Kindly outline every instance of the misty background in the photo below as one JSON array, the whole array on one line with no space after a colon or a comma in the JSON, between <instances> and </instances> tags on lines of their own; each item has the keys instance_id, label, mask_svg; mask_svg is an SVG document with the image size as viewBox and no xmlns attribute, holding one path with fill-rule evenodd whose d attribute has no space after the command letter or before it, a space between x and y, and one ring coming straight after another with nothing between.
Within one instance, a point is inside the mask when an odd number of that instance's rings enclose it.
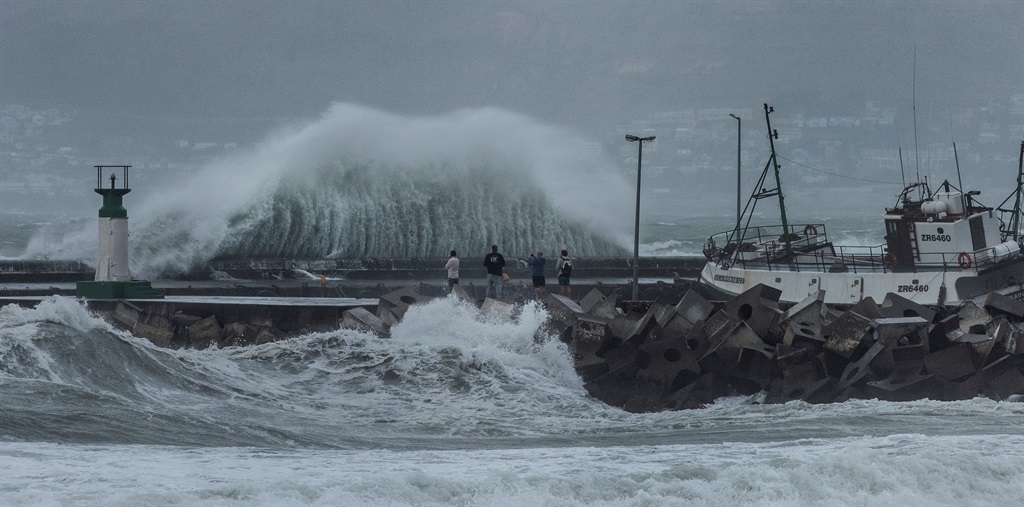
<instances>
[{"instance_id":1,"label":"misty background","mask_svg":"<svg viewBox=\"0 0 1024 507\"><path fill-rule=\"evenodd\" d=\"M202 177L211 166L250 164L257 153L315 125L330 124L339 110L372 111L367 136L386 141L392 134L382 127L392 115L406 122L436 121L435 131L485 148L496 139L467 135L467 125L445 120L490 111L516 129L510 137L526 140L530 129L601 170L621 173L622 185L612 187L622 202L593 206L593 214L625 214L623 230L607 231L607 237L627 233L635 189L636 145L624 142L623 134L658 136L643 152L645 222L696 213L729 215L735 206L737 116L742 117L743 200L768 159L763 102L773 106L788 205L798 217L850 211L878 215L916 172L935 184L946 178L956 183L953 141L967 189L981 189L983 203L997 206L1013 184L1024 127L1024 3L1016 0L940 1L755 1L275 2L37 1L0 0L0 212L6 214L52 212L93 217L99 200L92 191L97 163L134 165L128 206ZM561 179L559 192L584 193L598 190L575 163L574 177ZM359 127L347 124L339 144L350 146ZM533 154L523 159L542 166L553 157Z\"/></svg>"}]
</instances>

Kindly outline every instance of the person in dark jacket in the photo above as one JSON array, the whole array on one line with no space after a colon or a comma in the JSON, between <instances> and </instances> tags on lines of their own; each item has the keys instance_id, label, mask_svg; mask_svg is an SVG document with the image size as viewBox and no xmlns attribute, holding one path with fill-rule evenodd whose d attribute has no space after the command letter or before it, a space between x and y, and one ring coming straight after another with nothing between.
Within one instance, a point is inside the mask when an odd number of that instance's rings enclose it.
<instances>
[{"instance_id":1,"label":"person in dark jacket","mask_svg":"<svg viewBox=\"0 0 1024 507\"><path fill-rule=\"evenodd\" d=\"M487 279L485 297L490 297L492 286L494 289L496 299L501 299L503 286L502 276L505 263L504 257L498 251L497 245L491 245L491 252L485 256L483 263L487 270Z\"/></svg>"},{"instance_id":2,"label":"person in dark jacket","mask_svg":"<svg viewBox=\"0 0 1024 507\"><path fill-rule=\"evenodd\" d=\"M531 268L535 295L538 299L542 297L545 290L545 277L544 272L546 261L542 251L538 251L534 256L532 253L527 263Z\"/></svg>"}]
</instances>

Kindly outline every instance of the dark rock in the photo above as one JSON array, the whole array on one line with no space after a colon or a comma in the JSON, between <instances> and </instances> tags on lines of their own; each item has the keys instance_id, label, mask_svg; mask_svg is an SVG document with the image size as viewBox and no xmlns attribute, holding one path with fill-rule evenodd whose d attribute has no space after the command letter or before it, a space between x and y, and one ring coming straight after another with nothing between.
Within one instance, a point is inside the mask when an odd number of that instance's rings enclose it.
<instances>
[{"instance_id":1,"label":"dark rock","mask_svg":"<svg viewBox=\"0 0 1024 507\"><path fill-rule=\"evenodd\" d=\"M186 327L188 338L193 348L200 349L208 348L211 344L219 344L222 337L222 329L216 317L212 315L204 319L199 320Z\"/></svg>"},{"instance_id":2,"label":"dark rock","mask_svg":"<svg viewBox=\"0 0 1024 507\"><path fill-rule=\"evenodd\" d=\"M880 399L891 401L909 401L926 398L931 394L936 393L938 385L934 375L922 373L920 366L907 369L897 369L885 379L866 383Z\"/></svg>"},{"instance_id":3,"label":"dark rock","mask_svg":"<svg viewBox=\"0 0 1024 507\"><path fill-rule=\"evenodd\" d=\"M577 324L573 330L572 338L568 345L577 371L585 382L603 375L608 372L608 365L606 359L600 356L611 344L612 336L606 319L585 315L578 316Z\"/></svg>"},{"instance_id":4,"label":"dark rock","mask_svg":"<svg viewBox=\"0 0 1024 507\"><path fill-rule=\"evenodd\" d=\"M259 330L253 326L238 322L232 322L224 325L223 330L220 346L224 347L235 346L250 346L258 343Z\"/></svg>"},{"instance_id":5,"label":"dark rock","mask_svg":"<svg viewBox=\"0 0 1024 507\"><path fill-rule=\"evenodd\" d=\"M829 326L831 332L824 345L825 349L848 359L853 355L855 350L861 347L866 341L871 339L872 326L871 321L857 313L849 311Z\"/></svg>"},{"instance_id":6,"label":"dark rock","mask_svg":"<svg viewBox=\"0 0 1024 507\"><path fill-rule=\"evenodd\" d=\"M996 293L990 293L987 297L984 305L985 309L994 315L1001 314L1015 319L1019 321L1024 319L1024 301L1014 299L1004 295Z\"/></svg>"},{"instance_id":7,"label":"dark rock","mask_svg":"<svg viewBox=\"0 0 1024 507\"><path fill-rule=\"evenodd\" d=\"M818 353L823 349L827 339L821 335L821 329L817 326L810 322L792 320L786 326L781 344L792 347L808 350L814 353Z\"/></svg>"},{"instance_id":8,"label":"dark rock","mask_svg":"<svg viewBox=\"0 0 1024 507\"><path fill-rule=\"evenodd\" d=\"M665 386L667 391L671 391L690 383L701 375L702 371L692 350L687 347L685 341L680 338L673 338L645 343L638 348L637 356L641 369L636 376L659 382Z\"/></svg>"},{"instance_id":9,"label":"dark rock","mask_svg":"<svg viewBox=\"0 0 1024 507\"><path fill-rule=\"evenodd\" d=\"M580 302L580 306L583 312L594 316L608 319L612 319L619 315L618 304L619 299L617 295L607 296L594 287Z\"/></svg>"},{"instance_id":10,"label":"dark rock","mask_svg":"<svg viewBox=\"0 0 1024 507\"><path fill-rule=\"evenodd\" d=\"M748 290L725 304L722 311L732 316L736 321L745 323L749 327L759 336L766 336L779 320L782 314L778 307L778 301L782 291L760 284Z\"/></svg>"},{"instance_id":11,"label":"dark rock","mask_svg":"<svg viewBox=\"0 0 1024 507\"><path fill-rule=\"evenodd\" d=\"M726 387L727 383L726 378L715 372L708 372L681 389L675 391L662 399L660 410L678 410L704 408L708 404L712 403L715 399L728 395Z\"/></svg>"},{"instance_id":12,"label":"dark rock","mask_svg":"<svg viewBox=\"0 0 1024 507\"><path fill-rule=\"evenodd\" d=\"M933 309L916 303L894 293L888 293L883 301L879 310L882 317L887 318L916 317L921 317L928 323L933 322L937 312Z\"/></svg>"},{"instance_id":13,"label":"dark rock","mask_svg":"<svg viewBox=\"0 0 1024 507\"><path fill-rule=\"evenodd\" d=\"M369 332L381 337L385 338L389 336L389 326L381 319L362 307L359 307L343 311L340 327L347 329Z\"/></svg>"},{"instance_id":14,"label":"dark rock","mask_svg":"<svg viewBox=\"0 0 1024 507\"><path fill-rule=\"evenodd\" d=\"M689 289L675 307L675 314L683 318L690 323L690 327L701 321L705 321L711 314L714 310L714 305L701 296L696 292Z\"/></svg>"},{"instance_id":15,"label":"dark rock","mask_svg":"<svg viewBox=\"0 0 1024 507\"><path fill-rule=\"evenodd\" d=\"M986 394L996 399L1005 399L1012 395L1024 394L1024 377L1019 369L1014 363L1012 356L1004 356L985 367L982 372L984 379Z\"/></svg>"},{"instance_id":16,"label":"dark rock","mask_svg":"<svg viewBox=\"0 0 1024 507\"><path fill-rule=\"evenodd\" d=\"M972 352L970 344L964 343L958 343L951 346L926 355L923 360L927 372L934 374L941 380L954 381L962 379L977 372L971 356Z\"/></svg>"},{"instance_id":17,"label":"dark rock","mask_svg":"<svg viewBox=\"0 0 1024 507\"><path fill-rule=\"evenodd\" d=\"M885 347L882 343L876 342L856 361L847 365L838 381L836 388L839 391L843 391L852 386L860 386L865 379L870 380L874 380L870 375L872 372L869 366L879 353L883 351Z\"/></svg>"}]
</instances>

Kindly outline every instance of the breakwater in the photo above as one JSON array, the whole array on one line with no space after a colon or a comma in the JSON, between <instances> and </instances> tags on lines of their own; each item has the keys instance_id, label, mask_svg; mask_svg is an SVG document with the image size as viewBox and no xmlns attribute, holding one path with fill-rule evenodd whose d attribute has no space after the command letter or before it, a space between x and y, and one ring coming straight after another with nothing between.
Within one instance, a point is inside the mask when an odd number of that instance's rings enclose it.
<instances>
[{"instance_id":1,"label":"breakwater","mask_svg":"<svg viewBox=\"0 0 1024 507\"><path fill-rule=\"evenodd\" d=\"M991 293L982 303L968 302L958 308L935 309L919 305L892 293L879 304L869 297L845 309L824 304L824 292L819 292L792 306L780 305L778 290L759 285L729 301L713 302L690 290L675 304L665 301L619 309L614 299L593 291L576 306L571 302L554 299L553 319L572 352L576 367L591 395L633 413L696 408L729 394L757 395L765 404L800 400L812 403L839 402L854 398L905 401L918 399L959 400L983 396L1001 400L1024 393L1024 302Z\"/></svg>"},{"instance_id":2,"label":"breakwater","mask_svg":"<svg viewBox=\"0 0 1024 507\"><path fill-rule=\"evenodd\" d=\"M593 288L579 301L547 293L540 301L550 316L535 338L563 340L587 391L597 399L635 413L698 408L726 395L749 395L766 404L800 400L812 403L840 402L851 399L916 400L960 400L983 396L1001 400L1024 394L1024 302L995 294L954 308L928 308L891 293L879 304L869 298L849 307L828 306L821 291L794 305L780 304L778 290L759 285L729 301L709 301L691 284L679 284L655 300L625 301L620 294ZM332 298L304 301L269 298L233 302L221 297L206 301L88 301L89 306L119 326L158 345L172 347L245 346L284 339L301 334L345 328L373 333L384 340L412 305L424 304L436 297L407 286L370 301ZM508 286L504 300L474 297L463 286L456 286L453 294L492 318L512 318L532 295L532 287Z\"/></svg>"},{"instance_id":3,"label":"breakwater","mask_svg":"<svg viewBox=\"0 0 1024 507\"><path fill-rule=\"evenodd\" d=\"M321 331L329 331L351 326L352 315L370 314L378 305L377 299L341 298L169 296L162 299L94 299L82 300L88 309L104 317L107 321L137 337L147 339L159 347L204 349L210 347L227 347L256 345ZM0 297L0 305L15 304L25 307L36 306L44 297Z\"/></svg>"}]
</instances>

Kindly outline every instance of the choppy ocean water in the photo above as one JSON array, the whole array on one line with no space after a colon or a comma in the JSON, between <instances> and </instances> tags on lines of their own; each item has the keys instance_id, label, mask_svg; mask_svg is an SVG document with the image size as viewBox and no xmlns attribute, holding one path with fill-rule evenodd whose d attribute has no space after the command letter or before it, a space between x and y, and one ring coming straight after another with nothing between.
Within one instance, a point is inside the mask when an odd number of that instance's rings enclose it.
<instances>
[{"instance_id":1,"label":"choppy ocean water","mask_svg":"<svg viewBox=\"0 0 1024 507\"><path fill-rule=\"evenodd\" d=\"M59 243L64 237L80 231L95 236L95 218L52 214L8 214L0 214L0 258L36 258L49 257L94 262L95 253L91 246L81 248L71 255L64 252L55 256L46 254L47 245ZM709 236L730 230L735 224L735 218L713 213L705 214L682 214L660 211L652 205L652 210L644 213L640 234L640 255L645 256L700 256ZM808 223L825 223L830 240L840 246L876 246L884 243L884 229L879 213L844 214L831 217L813 213L803 213L791 218L791 223L795 230L800 230ZM780 221L775 215L757 214L752 225L777 225ZM153 252L134 251L133 262L144 262L139 257ZM478 248L481 256L487 251L487 244ZM466 253L476 253L473 249Z\"/></svg>"},{"instance_id":2,"label":"choppy ocean water","mask_svg":"<svg viewBox=\"0 0 1024 507\"><path fill-rule=\"evenodd\" d=\"M760 405L758 396L721 398L705 409L653 414L630 414L589 397L564 347L555 340L535 341L546 313L528 305L511 321L490 320L452 299L412 309L388 341L353 331L313 334L257 347L198 351L159 349L114 329L70 298L53 298L34 309L0 308L0 505L225 505L342 505L633 506L694 505L845 506L1024 505L1024 402L986 400L896 403L858 400L832 405ZM71 252L89 262L93 247L67 237L94 238L92 217L0 214L0 258L33 258L38 252ZM718 213L682 212L656 200L644 214L641 230L641 256L699 255L707 236L732 228L733 220ZM793 224L827 222L831 241L846 245L878 245L882 234L876 206L863 213L791 214ZM135 249L134 263L162 252ZM777 223L774 217L760 214L754 222Z\"/></svg>"},{"instance_id":3,"label":"choppy ocean water","mask_svg":"<svg viewBox=\"0 0 1024 507\"><path fill-rule=\"evenodd\" d=\"M33 309L0 307L0 507L27 505L352 505L641 506L686 505L907 506L1024 505L1024 403L986 400L895 403L858 400L832 405L760 405L757 396L721 398L705 409L653 414L628 414L588 397L563 345L554 340L534 340L545 312L528 305L511 321L489 320L452 299L412 308L388 341L353 331L313 334L257 347L198 351L160 349L116 330L71 299L53 298ZM215 257L442 257L453 247L468 256L494 242L514 253L568 248L576 257L618 255L632 247L633 185L610 160L580 155L567 132L494 110L463 112L425 123L340 104L313 123L269 137L266 142L161 186L152 175L129 196L132 274L149 277L186 271ZM708 236L734 227L732 190L714 193L688 188L650 188L646 182L640 236L643 256L699 255ZM97 201L40 201L67 216L0 212L0 258L95 259ZM882 241L881 213L901 188L817 188L788 194L791 224L828 223L829 239L838 245L879 245ZM778 224L772 205L760 209L754 223Z\"/></svg>"},{"instance_id":4,"label":"choppy ocean water","mask_svg":"<svg viewBox=\"0 0 1024 507\"><path fill-rule=\"evenodd\" d=\"M0 505L371 505L598 505L611 506L712 505L905 506L1020 505L1024 502L1024 402L986 400L895 403L868 400L825 405L760 405L756 396L721 398L705 409L632 415L588 397L562 343L534 340L546 314L529 304L511 321L491 320L452 298L412 308L388 341L353 331L314 334L256 347L197 351L160 349L114 329L70 298L53 298L31 310L6 305L0 315Z\"/></svg>"}]
</instances>

